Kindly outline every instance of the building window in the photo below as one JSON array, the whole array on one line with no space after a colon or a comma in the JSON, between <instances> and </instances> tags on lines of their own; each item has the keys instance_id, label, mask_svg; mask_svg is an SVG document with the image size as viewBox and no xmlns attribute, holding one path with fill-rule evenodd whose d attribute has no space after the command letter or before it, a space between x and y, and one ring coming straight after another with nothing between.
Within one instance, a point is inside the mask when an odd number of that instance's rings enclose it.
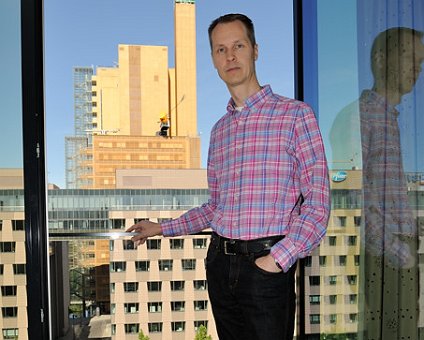
<instances>
[{"instance_id":1,"label":"building window","mask_svg":"<svg viewBox=\"0 0 424 340\"><path fill-rule=\"evenodd\" d=\"M348 257L344 255L340 255L342 256L339 256L339 265L342 266L346 266L347 258Z\"/></svg>"},{"instance_id":2,"label":"building window","mask_svg":"<svg viewBox=\"0 0 424 340\"><path fill-rule=\"evenodd\" d=\"M319 305L320 303L320 295L311 295L309 298L310 304L313 305Z\"/></svg>"},{"instance_id":3,"label":"building window","mask_svg":"<svg viewBox=\"0 0 424 340\"><path fill-rule=\"evenodd\" d=\"M329 315L330 323L332 324L336 324L337 322L337 314L331 314Z\"/></svg>"},{"instance_id":4,"label":"building window","mask_svg":"<svg viewBox=\"0 0 424 340\"><path fill-rule=\"evenodd\" d=\"M161 249L161 240L159 239L149 239L146 241L147 249L152 250L157 250Z\"/></svg>"},{"instance_id":5,"label":"building window","mask_svg":"<svg viewBox=\"0 0 424 340\"><path fill-rule=\"evenodd\" d=\"M184 290L185 282L186 281L170 281L171 291L182 291Z\"/></svg>"},{"instance_id":6,"label":"building window","mask_svg":"<svg viewBox=\"0 0 424 340\"><path fill-rule=\"evenodd\" d=\"M16 242L0 242L0 252L5 253L13 253L15 252Z\"/></svg>"},{"instance_id":7,"label":"building window","mask_svg":"<svg viewBox=\"0 0 424 340\"><path fill-rule=\"evenodd\" d=\"M195 270L196 268L196 259L182 259L182 270L186 271L191 270Z\"/></svg>"},{"instance_id":8,"label":"building window","mask_svg":"<svg viewBox=\"0 0 424 340\"><path fill-rule=\"evenodd\" d=\"M135 261L135 268L137 272L144 271L142 272L146 272L150 270L150 261L146 260L147 261Z\"/></svg>"},{"instance_id":9,"label":"building window","mask_svg":"<svg viewBox=\"0 0 424 340\"><path fill-rule=\"evenodd\" d=\"M115 291L115 283L111 283L110 285L110 289L111 293L114 293Z\"/></svg>"},{"instance_id":10,"label":"building window","mask_svg":"<svg viewBox=\"0 0 424 340\"><path fill-rule=\"evenodd\" d=\"M337 216L333 217L335 218L335 226L340 227L346 227L346 218L347 220L346 216Z\"/></svg>"},{"instance_id":11,"label":"building window","mask_svg":"<svg viewBox=\"0 0 424 340\"><path fill-rule=\"evenodd\" d=\"M124 229L125 227L125 219L113 219L111 220L112 228L115 229Z\"/></svg>"},{"instance_id":12,"label":"building window","mask_svg":"<svg viewBox=\"0 0 424 340\"><path fill-rule=\"evenodd\" d=\"M135 243L130 240L123 240L123 249L126 250L132 250L136 249Z\"/></svg>"},{"instance_id":13,"label":"building window","mask_svg":"<svg viewBox=\"0 0 424 340\"><path fill-rule=\"evenodd\" d=\"M148 312L151 313L161 313L162 311L162 302L149 302L148 305Z\"/></svg>"},{"instance_id":14,"label":"building window","mask_svg":"<svg viewBox=\"0 0 424 340\"><path fill-rule=\"evenodd\" d=\"M2 330L3 338L4 339L18 339L19 333L17 328L5 328Z\"/></svg>"},{"instance_id":15,"label":"building window","mask_svg":"<svg viewBox=\"0 0 424 340\"><path fill-rule=\"evenodd\" d=\"M111 313L113 316L116 312L116 304L115 303L111 303Z\"/></svg>"},{"instance_id":16,"label":"building window","mask_svg":"<svg viewBox=\"0 0 424 340\"><path fill-rule=\"evenodd\" d=\"M22 275L26 274L26 268L25 264L13 264L13 267L14 275Z\"/></svg>"},{"instance_id":17,"label":"building window","mask_svg":"<svg viewBox=\"0 0 424 340\"><path fill-rule=\"evenodd\" d=\"M309 280L310 286L319 286L320 284L320 276L309 276Z\"/></svg>"},{"instance_id":18,"label":"building window","mask_svg":"<svg viewBox=\"0 0 424 340\"><path fill-rule=\"evenodd\" d=\"M139 303L125 303L124 306L124 313L130 313L128 314L138 313L139 311Z\"/></svg>"},{"instance_id":19,"label":"building window","mask_svg":"<svg viewBox=\"0 0 424 340\"><path fill-rule=\"evenodd\" d=\"M158 263L160 272L161 271L172 271L173 267L173 260L167 259L165 260L159 260Z\"/></svg>"},{"instance_id":20,"label":"building window","mask_svg":"<svg viewBox=\"0 0 424 340\"><path fill-rule=\"evenodd\" d=\"M356 304L357 300L357 295L355 294L350 294L349 297L349 304Z\"/></svg>"},{"instance_id":21,"label":"building window","mask_svg":"<svg viewBox=\"0 0 424 340\"><path fill-rule=\"evenodd\" d=\"M206 290L207 288L207 281L205 280L194 280L193 283L194 289L197 290Z\"/></svg>"},{"instance_id":22,"label":"building window","mask_svg":"<svg viewBox=\"0 0 424 340\"><path fill-rule=\"evenodd\" d=\"M0 275L3 275L4 269L4 264L0 264Z\"/></svg>"},{"instance_id":23,"label":"building window","mask_svg":"<svg viewBox=\"0 0 424 340\"><path fill-rule=\"evenodd\" d=\"M184 249L184 239L170 239L170 249Z\"/></svg>"},{"instance_id":24,"label":"building window","mask_svg":"<svg viewBox=\"0 0 424 340\"><path fill-rule=\"evenodd\" d=\"M194 328L197 333L199 327L203 325L203 326L207 328L208 321L206 320L201 320L197 321L194 321Z\"/></svg>"},{"instance_id":25,"label":"building window","mask_svg":"<svg viewBox=\"0 0 424 340\"><path fill-rule=\"evenodd\" d=\"M183 301L172 301L171 304L171 310L174 311L184 311L185 309L185 302Z\"/></svg>"},{"instance_id":26,"label":"building window","mask_svg":"<svg viewBox=\"0 0 424 340\"><path fill-rule=\"evenodd\" d=\"M2 286L1 288L2 296L16 296L17 294L17 286Z\"/></svg>"},{"instance_id":27,"label":"building window","mask_svg":"<svg viewBox=\"0 0 424 340\"><path fill-rule=\"evenodd\" d=\"M160 333L162 332L162 328L163 324L162 322L155 322L153 323L148 323L148 327L149 333Z\"/></svg>"},{"instance_id":28,"label":"building window","mask_svg":"<svg viewBox=\"0 0 424 340\"><path fill-rule=\"evenodd\" d=\"M15 231L22 231L26 228L24 226L24 221L22 220L12 220L12 230Z\"/></svg>"},{"instance_id":29,"label":"building window","mask_svg":"<svg viewBox=\"0 0 424 340\"><path fill-rule=\"evenodd\" d=\"M159 292L161 291L162 283L161 281L150 281L152 282L147 282L148 291L151 292Z\"/></svg>"},{"instance_id":30,"label":"building window","mask_svg":"<svg viewBox=\"0 0 424 340\"><path fill-rule=\"evenodd\" d=\"M126 262L122 261L117 261L119 262L111 262L110 267L110 272L125 272L126 270Z\"/></svg>"},{"instance_id":31,"label":"building window","mask_svg":"<svg viewBox=\"0 0 424 340\"><path fill-rule=\"evenodd\" d=\"M326 261L327 257L325 256L319 256L319 262L320 266L326 266Z\"/></svg>"},{"instance_id":32,"label":"building window","mask_svg":"<svg viewBox=\"0 0 424 340\"><path fill-rule=\"evenodd\" d=\"M112 324L111 327L111 334L114 335L116 334L116 324Z\"/></svg>"},{"instance_id":33,"label":"building window","mask_svg":"<svg viewBox=\"0 0 424 340\"><path fill-rule=\"evenodd\" d=\"M349 275L348 274L347 279L348 284L353 285L355 285L357 281L357 279L356 275Z\"/></svg>"},{"instance_id":34,"label":"building window","mask_svg":"<svg viewBox=\"0 0 424 340\"><path fill-rule=\"evenodd\" d=\"M207 245L207 239L205 238L194 238L193 241L193 248L196 249L206 249Z\"/></svg>"},{"instance_id":35,"label":"building window","mask_svg":"<svg viewBox=\"0 0 424 340\"><path fill-rule=\"evenodd\" d=\"M171 328L173 332L183 332L185 329L185 322L183 321L178 321L174 322L171 322Z\"/></svg>"},{"instance_id":36,"label":"building window","mask_svg":"<svg viewBox=\"0 0 424 340\"><path fill-rule=\"evenodd\" d=\"M337 295L331 295L330 294L329 299L330 304L336 304L337 302Z\"/></svg>"},{"instance_id":37,"label":"building window","mask_svg":"<svg viewBox=\"0 0 424 340\"><path fill-rule=\"evenodd\" d=\"M330 236L328 237L329 241L329 245L332 246L336 246L336 236Z\"/></svg>"},{"instance_id":38,"label":"building window","mask_svg":"<svg viewBox=\"0 0 424 340\"><path fill-rule=\"evenodd\" d=\"M351 235L349 236L348 237L348 246L355 246L357 242L357 236Z\"/></svg>"},{"instance_id":39,"label":"building window","mask_svg":"<svg viewBox=\"0 0 424 340\"><path fill-rule=\"evenodd\" d=\"M2 231L3 221L4 220L0 220L0 231Z\"/></svg>"},{"instance_id":40,"label":"building window","mask_svg":"<svg viewBox=\"0 0 424 340\"><path fill-rule=\"evenodd\" d=\"M312 257L310 256L308 256L304 258L305 267L311 267L312 265Z\"/></svg>"},{"instance_id":41,"label":"building window","mask_svg":"<svg viewBox=\"0 0 424 340\"><path fill-rule=\"evenodd\" d=\"M320 315L318 314L310 314L310 324L320 324Z\"/></svg>"},{"instance_id":42,"label":"building window","mask_svg":"<svg viewBox=\"0 0 424 340\"><path fill-rule=\"evenodd\" d=\"M137 282L124 282L124 292L138 292L139 283Z\"/></svg>"},{"instance_id":43,"label":"building window","mask_svg":"<svg viewBox=\"0 0 424 340\"><path fill-rule=\"evenodd\" d=\"M329 284L332 285L336 285L337 283L337 276L333 275L331 276L329 276Z\"/></svg>"},{"instance_id":44,"label":"building window","mask_svg":"<svg viewBox=\"0 0 424 340\"><path fill-rule=\"evenodd\" d=\"M12 318L17 317L18 311L18 307L2 307L2 314L3 318Z\"/></svg>"},{"instance_id":45,"label":"building window","mask_svg":"<svg viewBox=\"0 0 424 340\"><path fill-rule=\"evenodd\" d=\"M197 301L194 301L194 310L197 311L207 310L207 302L209 301L205 300L201 300Z\"/></svg>"},{"instance_id":46,"label":"building window","mask_svg":"<svg viewBox=\"0 0 424 340\"><path fill-rule=\"evenodd\" d=\"M361 225L361 216L354 216L354 224L357 228L358 227Z\"/></svg>"},{"instance_id":47,"label":"building window","mask_svg":"<svg viewBox=\"0 0 424 340\"><path fill-rule=\"evenodd\" d=\"M359 266L360 264L360 255L354 255L354 262L355 266Z\"/></svg>"},{"instance_id":48,"label":"building window","mask_svg":"<svg viewBox=\"0 0 424 340\"><path fill-rule=\"evenodd\" d=\"M133 324L126 324L124 325L125 333L128 334L138 334L139 332L139 324L135 324L135 323Z\"/></svg>"},{"instance_id":49,"label":"building window","mask_svg":"<svg viewBox=\"0 0 424 340\"><path fill-rule=\"evenodd\" d=\"M356 322L357 320L357 314L353 313L350 313L349 316L349 322L352 323Z\"/></svg>"}]
</instances>

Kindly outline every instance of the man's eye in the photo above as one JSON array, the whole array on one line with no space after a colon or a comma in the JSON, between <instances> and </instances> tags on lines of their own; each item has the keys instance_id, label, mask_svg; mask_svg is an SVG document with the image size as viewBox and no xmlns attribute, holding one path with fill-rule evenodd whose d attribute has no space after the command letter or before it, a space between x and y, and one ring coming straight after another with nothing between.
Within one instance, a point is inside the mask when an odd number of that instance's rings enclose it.
<instances>
[{"instance_id":1,"label":"man's eye","mask_svg":"<svg viewBox=\"0 0 424 340\"><path fill-rule=\"evenodd\" d=\"M235 47L235 49L239 49L244 47L244 45L242 44L236 44Z\"/></svg>"},{"instance_id":2,"label":"man's eye","mask_svg":"<svg viewBox=\"0 0 424 340\"><path fill-rule=\"evenodd\" d=\"M218 50L217 48L217 53L220 54L224 53L225 51L225 49L223 48L219 48Z\"/></svg>"}]
</instances>

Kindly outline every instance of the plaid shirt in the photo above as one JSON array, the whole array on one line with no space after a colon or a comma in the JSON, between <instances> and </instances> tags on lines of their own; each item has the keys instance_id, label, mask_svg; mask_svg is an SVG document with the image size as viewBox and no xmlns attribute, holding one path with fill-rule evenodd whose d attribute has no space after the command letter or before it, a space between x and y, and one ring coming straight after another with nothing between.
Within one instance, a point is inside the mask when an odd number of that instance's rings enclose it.
<instances>
[{"instance_id":1,"label":"plaid shirt","mask_svg":"<svg viewBox=\"0 0 424 340\"><path fill-rule=\"evenodd\" d=\"M286 272L298 258L305 257L318 245L326 230L330 210L328 173L322 140L314 113L307 104L274 94L268 85L246 100L245 105L241 110L235 109L235 102L231 99L227 108L227 113L212 128L208 160L208 181L211 198L207 203L184 214L178 219L162 223L162 230L165 237L195 233L209 227L222 236L233 239L249 240L276 235L285 235L285 238L272 247L271 254ZM300 207L298 199L302 193L304 201Z\"/></svg>"}]
</instances>

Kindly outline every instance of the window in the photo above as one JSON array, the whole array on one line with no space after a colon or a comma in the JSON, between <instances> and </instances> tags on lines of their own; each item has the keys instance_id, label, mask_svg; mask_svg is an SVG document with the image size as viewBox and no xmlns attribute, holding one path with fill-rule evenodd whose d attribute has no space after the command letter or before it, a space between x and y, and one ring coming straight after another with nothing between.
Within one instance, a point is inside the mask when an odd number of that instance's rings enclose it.
<instances>
[{"instance_id":1,"label":"window","mask_svg":"<svg viewBox=\"0 0 424 340\"><path fill-rule=\"evenodd\" d=\"M129 314L138 313L139 311L139 303L125 303L124 306L124 313L131 313Z\"/></svg>"},{"instance_id":2,"label":"window","mask_svg":"<svg viewBox=\"0 0 424 340\"><path fill-rule=\"evenodd\" d=\"M149 302L148 305L148 312L151 313L161 313L162 311L162 302Z\"/></svg>"},{"instance_id":3,"label":"window","mask_svg":"<svg viewBox=\"0 0 424 340\"><path fill-rule=\"evenodd\" d=\"M12 340L18 339L19 333L17 328L5 328L2 330L3 338L4 339L14 339Z\"/></svg>"},{"instance_id":4,"label":"window","mask_svg":"<svg viewBox=\"0 0 424 340\"><path fill-rule=\"evenodd\" d=\"M334 219L334 223L336 227L346 227L346 216L335 216Z\"/></svg>"},{"instance_id":5,"label":"window","mask_svg":"<svg viewBox=\"0 0 424 340\"><path fill-rule=\"evenodd\" d=\"M111 262L110 267L110 271L113 272L125 272L126 270L126 262L122 261L117 261L119 262Z\"/></svg>"},{"instance_id":6,"label":"window","mask_svg":"<svg viewBox=\"0 0 424 340\"><path fill-rule=\"evenodd\" d=\"M112 324L111 327L111 334L114 335L116 334L116 324Z\"/></svg>"},{"instance_id":7,"label":"window","mask_svg":"<svg viewBox=\"0 0 424 340\"><path fill-rule=\"evenodd\" d=\"M161 291L162 283L161 281L154 281L150 282L147 282L148 291L151 292L159 292Z\"/></svg>"},{"instance_id":8,"label":"window","mask_svg":"<svg viewBox=\"0 0 424 340\"><path fill-rule=\"evenodd\" d=\"M349 304L356 304L357 300L357 295L355 294L350 294L349 297Z\"/></svg>"},{"instance_id":9,"label":"window","mask_svg":"<svg viewBox=\"0 0 424 340\"><path fill-rule=\"evenodd\" d=\"M354 216L354 224L357 228L358 227L361 225L361 216Z\"/></svg>"},{"instance_id":10,"label":"window","mask_svg":"<svg viewBox=\"0 0 424 340\"><path fill-rule=\"evenodd\" d=\"M332 285L336 285L337 283L337 276L333 275L331 276L329 276L329 284Z\"/></svg>"},{"instance_id":11,"label":"window","mask_svg":"<svg viewBox=\"0 0 424 340\"><path fill-rule=\"evenodd\" d=\"M339 257L339 265L342 266L346 266L347 256L343 255L342 255L340 256Z\"/></svg>"},{"instance_id":12,"label":"window","mask_svg":"<svg viewBox=\"0 0 424 340\"><path fill-rule=\"evenodd\" d=\"M349 275L348 274L347 279L348 284L353 285L355 285L357 281L357 279L356 275Z\"/></svg>"},{"instance_id":13,"label":"window","mask_svg":"<svg viewBox=\"0 0 424 340\"><path fill-rule=\"evenodd\" d=\"M349 237L348 235L348 239L347 242L348 246L355 246L357 242L357 236L351 235Z\"/></svg>"},{"instance_id":14,"label":"window","mask_svg":"<svg viewBox=\"0 0 424 340\"><path fill-rule=\"evenodd\" d=\"M121 229L125 228L125 219L113 219L111 220L112 226L112 228L115 229Z\"/></svg>"},{"instance_id":15,"label":"window","mask_svg":"<svg viewBox=\"0 0 424 340\"><path fill-rule=\"evenodd\" d=\"M17 286L2 286L1 289L2 296L16 296L17 292Z\"/></svg>"},{"instance_id":16,"label":"window","mask_svg":"<svg viewBox=\"0 0 424 340\"><path fill-rule=\"evenodd\" d=\"M312 305L316 305L320 304L320 295L311 295L309 298L310 304Z\"/></svg>"},{"instance_id":17,"label":"window","mask_svg":"<svg viewBox=\"0 0 424 340\"><path fill-rule=\"evenodd\" d=\"M185 322L183 321L178 321L174 322L171 322L171 328L173 332L183 332L185 329Z\"/></svg>"},{"instance_id":18,"label":"window","mask_svg":"<svg viewBox=\"0 0 424 340\"><path fill-rule=\"evenodd\" d=\"M14 275L22 275L26 274L26 268L25 264L13 264L13 267Z\"/></svg>"},{"instance_id":19,"label":"window","mask_svg":"<svg viewBox=\"0 0 424 340\"><path fill-rule=\"evenodd\" d=\"M337 314L331 314L329 315L330 323L332 324L336 324L337 322Z\"/></svg>"},{"instance_id":20,"label":"window","mask_svg":"<svg viewBox=\"0 0 424 340\"><path fill-rule=\"evenodd\" d=\"M319 286L320 284L320 276L309 276L309 280L310 286Z\"/></svg>"},{"instance_id":21,"label":"window","mask_svg":"<svg viewBox=\"0 0 424 340\"><path fill-rule=\"evenodd\" d=\"M184 311L185 309L185 302L183 301L172 301L171 304L171 310L174 311Z\"/></svg>"},{"instance_id":22,"label":"window","mask_svg":"<svg viewBox=\"0 0 424 340\"><path fill-rule=\"evenodd\" d=\"M193 283L194 289L197 290L206 290L207 288L207 281L205 280L194 280Z\"/></svg>"},{"instance_id":23,"label":"window","mask_svg":"<svg viewBox=\"0 0 424 340\"><path fill-rule=\"evenodd\" d=\"M150 270L150 261L146 260L147 261L135 261L135 268L137 272L144 271L142 272L146 272Z\"/></svg>"},{"instance_id":24,"label":"window","mask_svg":"<svg viewBox=\"0 0 424 340\"><path fill-rule=\"evenodd\" d=\"M184 249L184 239L170 239L170 249Z\"/></svg>"},{"instance_id":25,"label":"window","mask_svg":"<svg viewBox=\"0 0 424 340\"><path fill-rule=\"evenodd\" d=\"M22 220L12 220L12 230L15 231L21 231L25 230L24 223L24 221Z\"/></svg>"},{"instance_id":26,"label":"window","mask_svg":"<svg viewBox=\"0 0 424 340\"><path fill-rule=\"evenodd\" d=\"M195 270L196 268L196 259L182 259L182 269L186 271L189 270Z\"/></svg>"},{"instance_id":27,"label":"window","mask_svg":"<svg viewBox=\"0 0 424 340\"><path fill-rule=\"evenodd\" d=\"M115 303L111 303L111 313L113 316L116 312L116 304Z\"/></svg>"},{"instance_id":28,"label":"window","mask_svg":"<svg viewBox=\"0 0 424 340\"><path fill-rule=\"evenodd\" d=\"M0 264L0 275L3 275L4 269L4 264Z\"/></svg>"},{"instance_id":29,"label":"window","mask_svg":"<svg viewBox=\"0 0 424 340\"><path fill-rule=\"evenodd\" d=\"M135 244L135 243L130 240L123 240L123 249L126 250L132 250L136 249Z\"/></svg>"},{"instance_id":30,"label":"window","mask_svg":"<svg viewBox=\"0 0 424 340\"><path fill-rule=\"evenodd\" d=\"M197 311L203 310L207 310L207 302L209 301L205 300L201 300L199 301L194 301L194 310Z\"/></svg>"},{"instance_id":31,"label":"window","mask_svg":"<svg viewBox=\"0 0 424 340\"><path fill-rule=\"evenodd\" d=\"M193 241L193 248L196 249L206 249L207 245L207 239L205 238L194 238Z\"/></svg>"},{"instance_id":32,"label":"window","mask_svg":"<svg viewBox=\"0 0 424 340\"><path fill-rule=\"evenodd\" d=\"M203 326L207 328L208 321L206 320L202 320L200 321L194 321L194 326L196 333L198 329L198 328L203 325Z\"/></svg>"},{"instance_id":33,"label":"window","mask_svg":"<svg viewBox=\"0 0 424 340\"><path fill-rule=\"evenodd\" d=\"M139 324L137 323L138 324L132 323L134 324L126 324L124 325L125 333L128 334L138 334L139 332Z\"/></svg>"},{"instance_id":34,"label":"window","mask_svg":"<svg viewBox=\"0 0 424 340\"><path fill-rule=\"evenodd\" d=\"M159 260L158 263L160 272L161 271L172 271L173 267L173 260L167 259L165 260Z\"/></svg>"},{"instance_id":35,"label":"window","mask_svg":"<svg viewBox=\"0 0 424 340\"><path fill-rule=\"evenodd\" d=\"M2 314L3 318L10 318L17 317L18 311L18 307L2 307Z\"/></svg>"},{"instance_id":36,"label":"window","mask_svg":"<svg viewBox=\"0 0 424 340\"><path fill-rule=\"evenodd\" d=\"M4 220L0 220L0 231L2 231L3 221Z\"/></svg>"},{"instance_id":37,"label":"window","mask_svg":"<svg viewBox=\"0 0 424 340\"><path fill-rule=\"evenodd\" d=\"M330 304L336 304L337 302L337 295L331 295L330 294L329 299Z\"/></svg>"},{"instance_id":38,"label":"window","mask_svg":"<svg viewBox=\"0 0 424 340\"><path fill-rule=\"evenodd\" d=\"M336 236L330 236L328 237L329 241L329 245L332 246L336 246Z\"/></svg>"},{"instance_id":39,"label":"window","mask_svg":"<svg viewBox=\"0 0 424 340\"><path fill-rule=\"evenodd\" d=\"M326 262L327 258L326 256L319 256L319 262L320 266L326 266Z\"/></svg>"},{"instance_id":40,"label":"window","mask_svg":"<svg viewBox=\"0 0 424 340\"><path fill-rule=\"evenodd\" d=\"M357 321L357 314L355 313L350 313L349 316L349 322L352 323L353 323Z\"/></svg>"},{"instance_id":41,"label":"window","mask_svg":"<svg viewBox=\"0 0 424 340\"><path fill-rule=\"evenodd\" d=\"M153 250L153 249L157 250L161 249L161 240L159 239L149 239L146 241L147 249Z\"/></svg>"},{"instance_id":42,"label":"window","mask_svg":"<svg viewBox=\"0 0 424 340\"><path fill-rule=\"evenodd\" d=\"M307 256L307 258L306 256L304 260L305 266L306 267L311 267L312 265L312 258L311 256Z\"/></svg>"},{"instance_id":43,"label":"window","mask_svg":"<svg viewBox=\"0 0 424 340\"><path fill-rule=\"evenodd\" d=\"M354 262L355 266L359 266L360 264L360 255L354 255Z\"/></svg>"},{"instance_id":44,"label":"window","mask_svg":"<svg viewBox=\"0 0 424 340\"><path fill-rule=\"evenodd\" d=\"M124 292L137 292L138 290L139 283L137 282L124 282Z\"/></svg>"},{"instance_id":45,"label":"window","mask_svg":"<svg viewBox=\"0 0 424 340\"><path fill-rule=\"evenodd\" d=\"M184 290L185 282L186 281L170 281L171 291L182 291Z\"/></svg>"},{"instance_id":46,"label":"window","mask_svg":"<svg viewBox=\"0 0 424 340\"><path fill-rule=\"evenodd\" d=\"M5 253L13 253L15 252L16 242L0 242L0 252Z\"/></svg>"},{"instance_id":47,"label":"window","mask_svg":"<svg viewBox=\"0 0 424 340\"><path fill-rule=\"evenodd\" d=\"M320 315L318 314L310 314L310 324L320 324Z\"/></svg>"},{"instance_id":48,"label":"window","mask_svg":"<svg viewBox=\"0 0 424 340\"><path fill-rule=\"evenodd\" d=\"M163 324L162 322L155 322L153 323L148 323L148 327L149 333L158 333L162 332L162 328Z\"/></svg>"}]
</instances>

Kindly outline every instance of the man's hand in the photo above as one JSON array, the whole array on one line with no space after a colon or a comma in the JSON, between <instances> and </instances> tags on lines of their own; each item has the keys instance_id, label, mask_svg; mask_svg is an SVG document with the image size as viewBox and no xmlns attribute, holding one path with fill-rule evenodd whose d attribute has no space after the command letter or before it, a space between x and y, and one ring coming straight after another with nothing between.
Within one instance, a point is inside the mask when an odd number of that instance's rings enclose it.
<instances>
[{"instance_id":1,"label":"man's hand","mask_svg":"<svg viewBox=\"0 0 424 340\"><path fill-rule=\"evenodd\" d=\"M282 270L278 268L273 257L269 254L268 255L261 257L260 257L255 260L255 264L260 268L268 272L277 273L281 272Z\"/></svg>"},{"instance_id":2,"label":"man's hand","mask_svg":"<svg viewBox=\"0 0 424 340\"><path fill-rule=\"evenodd\" d=\"M131 238L131 239L135 244L137 246L145 243L146 240L150 237L161 235L162 235L162 232L161 225L158 223L151 222L146 220L147 221L141 221L127 229L127 232L132 232L139 233Z\"/></svg>"}]
</instances>

